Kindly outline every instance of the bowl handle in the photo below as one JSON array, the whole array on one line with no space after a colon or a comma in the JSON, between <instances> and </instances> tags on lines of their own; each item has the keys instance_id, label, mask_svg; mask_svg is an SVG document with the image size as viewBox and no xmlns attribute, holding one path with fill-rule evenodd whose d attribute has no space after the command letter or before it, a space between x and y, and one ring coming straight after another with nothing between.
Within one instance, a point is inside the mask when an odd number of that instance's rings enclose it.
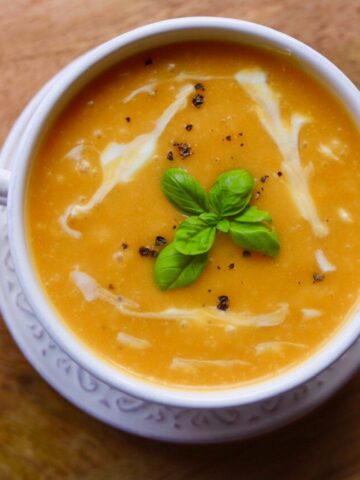
<instances>
[{"instance_id":1,"label":"bowl handle","mask_svg":"<svg viewBox=\"0 0 360 480\"><path fill-rule=\"evenodd\" d=\"M7 198L9 186L10 176L10 171L6 170L0 168L0 205L6 205L7 203Z\"/></svg>"}]
</instances>

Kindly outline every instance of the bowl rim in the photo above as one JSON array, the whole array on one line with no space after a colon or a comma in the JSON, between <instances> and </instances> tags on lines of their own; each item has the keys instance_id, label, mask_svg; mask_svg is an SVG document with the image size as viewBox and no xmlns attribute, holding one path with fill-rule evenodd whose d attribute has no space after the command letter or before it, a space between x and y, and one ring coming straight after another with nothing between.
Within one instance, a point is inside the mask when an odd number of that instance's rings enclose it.
<instances>
[{"instance_id":1,"label":"bowl rim","mask_svg":"<svg viewBox=\"0 0 360 480\"><path fill-rule=\"evenodd\" d=\"M10 183L8 209L8 222L10 246L15 268L25 295L38 318L50 335L66 353L95 377L133 396L152 402L184 408L225 408L263 401L300 386L330 366L356 341L360 334L360 314L357 309L350 319L316 352L306 360L273 377L244 386L207 389L178 388L150 382L111 366L110 362L104 360L78 339L57 313L41 286L31 261L25 235L24 202L27 174L34 148L52 112L75 81L83 77L97 64L124 47L153 37L164 36L177 32L201 31L228 33L260 40L266 45L294 55L298 61L315 73L340 97L342 102L353 116L356 123L360 125L360 92L339 69L319 53L296 39L265 26L241 20L218 17L187 17L161 21L137 28L112 39L86 53L63 69L62 73L40 104L25 131L20 142Z\"/></svg>"}]
</instances>

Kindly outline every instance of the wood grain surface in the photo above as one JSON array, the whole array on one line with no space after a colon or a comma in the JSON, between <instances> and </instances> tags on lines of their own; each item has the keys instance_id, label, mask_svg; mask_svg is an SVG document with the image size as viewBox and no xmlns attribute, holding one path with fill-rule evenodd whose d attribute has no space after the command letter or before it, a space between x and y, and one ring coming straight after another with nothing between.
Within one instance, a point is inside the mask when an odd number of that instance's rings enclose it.
<instances>
[{"instance_id":1,"label":"wood grain surface","mask_svg":"<svg viewBox=\"0 0 360 480\"><path fill-rule=\"evenodd\" d=\"M0 316L0 480L16 479L157 480L199 480L212 479L277 480L360 480L360 378L359 374L334 398L308 417L271 435L250 441L210 447L173 446L140 439L115 430L91 418L74 407L52 390L29 365L10 336ZM95 45L136 26L161 19L193 15L218 15L251 20L271 26L303 40L331 59L360 87L360 0L67 0L0 0L0 144L25 104L44 82L75 57Z\"/></svg>"}]
</instances>

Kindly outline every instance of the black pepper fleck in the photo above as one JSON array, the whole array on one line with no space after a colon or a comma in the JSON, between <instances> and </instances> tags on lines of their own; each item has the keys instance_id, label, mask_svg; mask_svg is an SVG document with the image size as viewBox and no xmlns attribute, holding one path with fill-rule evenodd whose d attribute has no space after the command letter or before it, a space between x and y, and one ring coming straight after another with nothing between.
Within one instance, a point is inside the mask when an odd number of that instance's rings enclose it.
<instances>
[{"instance_id":1,"label":"black pepper fleck","mask_svg":"<svg viewBox=\"0 0 360 480\"><path fill-rule=\"evenodd\" d=\"M203 95L199 94L197 94L192 100L193 105L197 108L200 108L203 104L205 100Z\"/></svg>"},{"instance_id":2,"label":"black pepper fleck","mask_svg":"<svg viewBox=\"0 0 360 480\"><path fill-rule=\"evenodd\" d=\"M172 161L174 160L173 153L174 152L170 151L167 153L167 160Z\"/></svg>"},{"instance_id":3,"label":"black pepper fleck","mask_svg":"<svg viewBox=\"0 0 360 480\"><path fill-rule=\"evenodd\" d=\"M229 270L231 270L235 268L235 263L230 263L228 266Z\"/></svg>"},{"instance_id":4,"label":"black pepper fleck","mask_svg":"<svg viewBox=\"0 0 360 480\"><path fill-rule=\"evenodd\" d=\"M211 293L212 291L212 289L208 289L208 293Z\"/></svg>"},{"instance_id":5,"label":"black pepper fleck","mask_svg":"<svg viewBox=\"0 0 360 480\"><path fill-rule=\"evenodd\" d=\"M241 142L240 147L243 147L244 145L244 143L242 143Z\"/></svg>"},{"instance_id":6,"label":"black pepper fleck","mask_svg":"<svg viewBox=\"0 0 360 480\"><path fill-rule=\"evenodd\" d=\"M177 148L180 155L183 159L188 157L193 154L191 147L188 143L178 142L176 142L172 145Z\"/></svg>"},{"instance_id":7,"label":"black pepper fleck","mask_svg":"<svg viewBox=\"0 0 360 480\"><path fill-rule=\"evenodd\" d=\"M158 253L156 250L150 248L145 246L141 246L139 249L139 253L142 257L143 256L157 257Z\"/></svg>"},{"instance_id":8,"label":"black pepper fleck","mask_svg":"<svg viewBox=\"0 0 360 480\"><path fill-rule=\"evenodd\" d=\"M108 286L109 291L110 290L114 290L114 285L110 283Z\"/></svg>"},{"instance_id":9,"label":"black pepper fleck","mask_svg":"<svg viewBox=\"0 0 360 480\"><path fill-rule=\"evenodd\" d=\"M173 225L172 229L173 228L174 231L177 227L176 225Z\"/></svg>"},{"instance_id":10,"label":"black pepper fleck","mask_svg":"<svg viewBox=\"0 0 360 480\"><path fill-rule=\"evenodd\" d=\"M266 175L262 176L260 180L261 180L262 183L265 183L269 177L269 175Z\"/></svg>"},{"instance_id":11,"label":"black pepper fleck","mask_svg":"<svg viewBox=\"0 0 360 480\"><path fill-rule=\"evenodd\" d=\"M121 245L123 250L126 250L128 248L128 244L126 243L122 243L122 245Z\"/></svg>"},{"instance_id":12,"label":"black pepper fleck","mask_svg":"<svg viewBox=\"0 0 360 480\"><path fill-rule=\"evenodd\" d=\"M203 84L202 83L198 83L194 85L195 90L198 90L205 91L205 88Z\"/></svg>"},{"instance_id":13,"label":"black pepper fleck","mask_svg":"<svg viewBox=\"0 0 360 480\"><path fill-rule=\"evenodd\" d=\"M228 135L224 138L228 141L231 141L232 139L231 135Z\"/></svg>"},{"instance_id":14,"label":"black pepper fleck","mask_svg":"<svg viewBox=\"0 0 360 480\"><path fill-rule=\"evenodd\" d=\"M148 66L154 63L153 62L153 61L151 57L148 57L145 61L145 65Z\"/></svg>"},{"instance_id":15,"label":"black pepper fleck","mask_svg":"<svg viewBox=\"0 0 360 480\"><path fill-rule=\"evenodd\" d=\"M278 171L277 174L280 178L282 176L282 172L280 171Z\"/></svg>"},{"instance_id":16,"label":"black pepper fleck","mask_svg":"<svg viewBox=\"0 0 360 480\"><path fill-rule=\"evenodd\" d=\"M217 266L217 270L221 270L221 267L219 266Z\"/></svg>"},{"instance_id":17,"label":"black pepper fleck","mask_svg":"<svg viewBox=\"0 0 360 480\"><path fill-rule=\"evenodd\" d=\"M155 241L155 246L163 246L167 244L167 241L165 237L158 235L160 236L156 236Z\"/></svg>"},{"instance_id":18,"label":"black pepper fleck","mask_svg":"<svg viewBox=\"0 0 360 480\"><path fill-rule=\"evenodd\" d=\"M246 258L246 257L250 257L251 256L251 252L248 250L243 250L242 255L242 256Z\"/></svg>"},{"instance_id":19,"label":"black pepper fleck","mask_svg":"<svg viewBox=\"0 0 360 480\"><path fill-rule=\"evenodd\" d=\"M127 116L129 117L126 117L126 122L129 122L127 123L131 122L131 117Z\"/></svg>"},{"instance_id":20,"label":"black pepper fleck","mask_svg":"<svg viewBox=\"0 0 360 480\"><path fill-rule=\"evenodd\" d=\"M315 283L323 281L325 279L325 275L317 272L315 273L313 273L313 283Z\"/></svg>"},{"instance_id":21,"label":"black pepper fleck","mask_svg":"<svg viewBox=\"0 0 360 480\"><path fill-rule=\"evenodd\" d=\"M227 295L221 295L217 297L219 302L218 301L217 307L219 310L226 311L229 307L229 299Z\"/></svg>"},{"instance_id":22,"label":"black pepper fleck","mask_svg":"<svg viewBox=\"0 0 360 480\"><path fill-rule=\"evenodd\" d=\"M185 128L187 131L191 131L193 129L193 125L191 124L187 124L185 127Z\"/></svg>"},{"instance_id":23,"label":"black pepper fleck","mask_svg":"<svg viewBox=\"0 0 360 480\"><path fill-rule=\"evenodd\" d=\"M256 191L254 197L255 200L258 200L260 198L261 192L260 191Z\"/></svg>"}]
</instances>

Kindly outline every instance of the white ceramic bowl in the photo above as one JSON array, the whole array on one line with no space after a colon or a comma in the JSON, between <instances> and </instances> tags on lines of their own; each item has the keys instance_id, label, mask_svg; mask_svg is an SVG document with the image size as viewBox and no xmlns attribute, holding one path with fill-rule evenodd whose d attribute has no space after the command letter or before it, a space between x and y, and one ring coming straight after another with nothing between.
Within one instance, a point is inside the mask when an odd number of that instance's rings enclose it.
<instances>
[{"instance_id":1,"label":"white ceramic bowl","mask_svg":"<svg viewBox=\"0 0 360 480\"><path fill-rule=\"evenodd\" d=\"M233 19L202 17L194 17L170 20L144 26L113 39L89 52L64 69L58 80L53 83L50 91L38 107L21 139L12 173L0 169L0 203L8 203L8 223L11 252L18 277L24 292L36 315L57 344L71 357L100 380L134 396L148 401L185 408L221 408L244 405L268 399L303 384L327 368L345 353L360 335L360 315L357 311L348 322L323 347L308 360L272 379L241 388L206 391L176 389L145 382L121 372L98 357L72 334L45 296L37 278L30 258L24 223L24 193L31 160L50 123L67 102L87 83L103 71L127 57L157 46L189 40L217 40L259 46L292 56L303 69L318 79L346 108L360 127L360 93L347 77L335 66L317 52L293 38L263 26Z\"/></svg>"}]
</instances>

